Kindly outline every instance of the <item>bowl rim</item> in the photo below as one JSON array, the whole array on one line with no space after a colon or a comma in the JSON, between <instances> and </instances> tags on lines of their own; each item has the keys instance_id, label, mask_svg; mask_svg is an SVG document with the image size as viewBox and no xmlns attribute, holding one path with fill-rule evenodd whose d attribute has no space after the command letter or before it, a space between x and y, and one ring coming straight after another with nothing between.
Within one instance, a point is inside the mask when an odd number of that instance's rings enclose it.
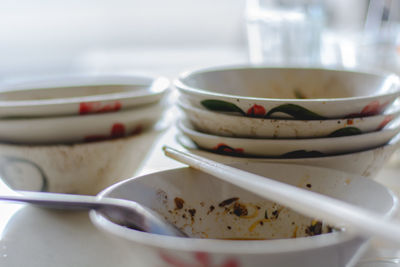
<instances>
[{"instance_id":1,"label":"bowl rim","mask_svg":"<svg viewBox=\"0 0 400 267\"><path fill-rule=\"evenodd\" d=\"M312 157L298 158L273 158L253 157L249 156L245 157L236 157L227 155L215 154L215 155L233 158L238 159L249 160L262 163L288 163L292 164L298 160L314 161L322 159L326 160L333 159L337 159L341 157L357 154L373 152L380 150L387 150L390 148L396 150L400 148L400 133L398 133L386 144L381 146L363 150L355 152L344 153L332 155ZM194 143L188 144L181 142L182 138L186 138L185 142L189 140L193 142L190 138L185 135L181 133L177 137L178 143L187 150L191 151L196 150L206 153L212 153L212 152L195 147Z\"/></svg>"},{"instance_id":2,"label":"bowl rim","mask_svg":"<svg viewBox=\"0 0 400 267\"><path fill-rule=\"evenodd\" d=\"M0 135L3 141L1 143L16 145L25 145L29 144L34 146L64 144L85 143L84 139L91 136L99 135L100 140L104 134L109 134L114 125L122 124L125 128L125 133L127 136L131 135L130 131L132 128L136 135L151 129L157 125L168 111L167 105L167 101L160 101L156 103L147 104L128 109L124 109L117 112L93 113L95 114L44 117L10 118L0 120ZM28 127L30 131L24 131ZM137 133L134 127L137 127Z\"/></svg>"},{"instance_id":3,"label":"bowl rim","mask_svg":"<svg viewBox=\"0 0 400 267\"><path fill-rule=\"evenodd\" d=\"M8 125L19 125L29 123L40 123L41 125L49 123L49 124L56 123L56 124L63 123L79 123L87 121L88 123L92 121L110 120L114 119L117 123L118 118L129 118L132 120L143 117L145 115L155 111L159 112L168 108L168 104L164 101L161 101L156 103L151 103L120 110L115 112L94 113L86 115L71 115L71 114L60 116L29 117L15 117L5 118L0 121L0 126Z\"/></svg>"},{"instance_id":4,"label":"bowl rim","mask_svg":"<svg viewBox=\"0 0 400 267\"><path fill-rule=\"evenodd\" d=\"M186 251L201 251L213 253L257 254L261 253L263 254L280 253L302 251L337 245L341 243L353 241L366 242L369 238L344 229L338 232L334 232L316 236L291 239L261 240L236 240L234 241L228 240L190 238L174 237L142 232L137 230L129 229L111 222L94 209L89 214L90 219L95 226L118 237L138 243L159 248ZM187 169L190 167L182 167L160 171L128 179L117 183L101 191L97 196L99 199L106 196L116 188L137 179L144 179L149 176L153 176L163 172L178 172L183 169ZM371 180L373 182L384 188L394 203L383 217L390 218L398 208L398 199L394 193L389 189ZM327 170L339 173L345 173L358 179L367 179L355 174L319 167L290 164L293 166ZM286 164L277 164L280 165L288 165Z\"/></svg>"},{"instance_id":5,"label":"bowl rim","mask_svg":"<svg viewBox=\"0 0 400 267\"><path fill-rule=\"evenodd\" d=\"M380 70L361 70L346 68L307 67L293 66L282 66L260 65L242 64L238 65L220 66L184 71L177 76L179 77L173 80L173 84L180 92L193 95L204 96L211 96L234 100L235 99L239 99L251 101L279 103L283 102L288 103L316 104L322 102L350 102L360 100L371 100L385 96L400 96L400 77L392 72ZM279 69L286 70L290 69L295 70L316 70L332 72L342 72L364 74L382 76L386 81L397 85L395 90L393 92L369 95L337 98L324 98L304 99L282 98L268 98L244 96L231 94L221 93L200 88L196 88L185 84L184 79L197 74L210 72L221 71L243 70L244 69Z\"/></svg>"},{"instance_id":6,"label":"bowl rim","mask_svg":"<svg viewBox=\"0 0 400 267\"><path fill-rule=\"evenodd\" d=\"M145 86L145 90L133 90L126 92L104 94L83 96L60 98L56 97L48 99L24 100L0 100L0 108L13 107L26 107L30 106L35 107L46 105L54 106L64 104L78 104L82 102L89 102L108 101L128 99L144 99L161 95L167 91L171 83L165 76L156 76L136 74L128 75L111 74L99 75L81 74L83 75L68 75L50 78L47 80L38 80L7 84L2 87L2 93L9 93L29 91L37 89L44 90L53 88L74 87L109 85ZM145 102L142 104L154 102L154 101Z\"/></svg>"},{"instance_id":7,"label":"bowl rim","mask_svg":"<svg viewBox=\"0 0 400 267\"><path fill-rule=\"evenodd\" d=\"M329 142L329 140L333 140L338 141L348 139L358 139L359 136L366 136L370 137L384 133L394 133L392 138L390 140L396 136L400 131L400 116L381 129L381 130L354 135L335 137L327 137L305 138L292 138L288 139L270 138L249 138L239 137L221 136L202 132L195 129L191 122L187 119L179 119L177 122L177 128L185 134L188 133L192 135L197 136L204 138L210 139L219 138L227 140L235 141L239 141L252 143L269 142L278 142L291 144L295 143L299 143L306 142L304 143L315 142Z\"/></svg>"}]
</instances>

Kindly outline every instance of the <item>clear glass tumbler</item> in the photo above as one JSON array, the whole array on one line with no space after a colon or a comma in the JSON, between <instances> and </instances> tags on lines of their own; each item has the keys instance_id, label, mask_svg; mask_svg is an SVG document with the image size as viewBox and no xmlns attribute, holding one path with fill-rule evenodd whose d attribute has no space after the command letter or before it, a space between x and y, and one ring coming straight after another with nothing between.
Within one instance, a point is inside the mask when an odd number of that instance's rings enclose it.
<instances>
[{"instance_id":1,"label":"clear glass tumbler","mask_svg":"<svg viewBox=\"0 0 400 267\"><path fill-rule=\"evenodd\" d=\"M318 1L301 1L257 0L247 0L246 5L246 19L248 38L249 55L251 63L258 64L283 65L308 65L319 64L321 60L321 36L324 25L325 18L323 5Z\"/></svg>"}]
</instances>

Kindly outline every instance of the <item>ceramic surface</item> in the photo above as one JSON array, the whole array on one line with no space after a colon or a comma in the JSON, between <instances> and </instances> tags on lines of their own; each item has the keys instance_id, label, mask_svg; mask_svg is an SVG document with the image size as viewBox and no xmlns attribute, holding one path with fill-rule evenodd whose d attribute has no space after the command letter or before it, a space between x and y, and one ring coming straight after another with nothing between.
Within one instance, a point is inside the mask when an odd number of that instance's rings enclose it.
<instances>
[{"instance_id":1,"label":"ceramic surface","mask_svg":"<svg viewBox=\"0 0 400 267\"><path fill-rule=\"evenodd\" d=\"M0 120L0 141L21 144L57 144L93 141L109 139L127 136L137 134L152 127L157 121L161 119L166 107L165 103L161 102L139 107L116 112L78 116L52 117L21 119L6 119Z\"/></svg>"},{"instance_id":2,"label":"ceramic surface","mask_svg":"<svg viewBox=\"0 0 400 267\"><path fill-rule=\"evenodd\" d=\"M114 224L94 211L90 213L92 221L101 229L112 234L126 246L134 247L141 246L153 249L153 257L159 260L158 266L190 266L206 262L214 266L263 266L267 263L272 266L349 266L354 265L367 239L342 231L308 237L311 228L307 228L307 224L314 225L313 219L304 217L277 204L263 199L237 187L224 182L211 176L187 167L152 174L128 180L115 185L101 193L100 197L106 196L134 200L154 209L191 235L192 238L170 237L141 232ZM246 163L235 166L275 179L337 198L374 211L383 216L390 216L395 208L397 199L385 187L371 180L338 171L314 167L293 165ZM241 238L259 239L264 237L279 238L274 240L231 240Z\"/></svg>"},{"instance_id":3,"label":"ceramic surface","mask_svg":"<svg viewBox=\"0 0 400 267\"><path fill-rule=\"evenodd\" d=\"M244 116L256 117L283 118L288 117L297 119L318 120L329 118L359 117L380 114L400 95L399 79L396 75L381 73L371 73L341 70L297 68L279 68L256 66L236 66L223 68L209 68L182 74L174 83L184 98L195 106L202 106L210 110L217 111L229 112Z\"/></svg>"},{"instance_id":4,"label":"ceramic surface","mask_svg":"<svg viewBox=\"0 0 400 267\"><path fill-rule=\"evenodd\" d=\"M240 157L217 154L199 149L187 136L177 134L177 141L186 149L195 154L216 160L220 162L229 164L236 163L245 163L249 162L270 163L297 164L329 168L330 168L370 178L375 178L382 168L390 159L394 152L400 148L400 134L396 135L388 144L380 147L363 151L331 156L286 159L272 158L258 158Z\"/></svg>"},{"instance_id":5,"label":"ceramic surface","mask_svg":"<svg viewBox=\"0 0 400 267\"><path fill-rule=\"evenodd\" d=\"M43 191L93 195L110 185L116 182L132 177L144 161L154 142L164 130L154 130L143 134L103 141L68 145L51 145L41 146L0 144L0 178L14 190Z\"/></svg>"},{"instance_id":6,"label":"ceramic surface","mask_svg":"<svg viewBox=\"0 0 400 267\"><path fill-rule=\"evenodd\" d=\"M91 75L67 76L43 81L33 81L29 83L15 84L3 86L0 93L0 117L27 117L48 116L71 115L82 115L96 113L111 112L146 104L155 103L161 99L169 87L169 82L166 78L160 77L137 76L107 75L99 76Z\"/></svg>"},{"instance_id":7,"label":"ceramic surface","mask_svg":"<svg viewBox=\"0 0 400 267\"><path fill-rule=\"evenodd\" d=\"M286 158L295 158L314 157L339 154L359 151L377 147L384 145L400 131L399 120L393 121L383 129L381 131L350 136L338 137L332 137L308 139L257 139L226 137L207 134L195 130L193 126L188 121L180 120L177 125L181 132L187 136L200 148L218 153L239 156L277 157Z\"/></svg>"},{"instance_id":8,"label":"ceramic surface","mask_svg":"<svg viewBox=\"0 0 400 267\"><path fill-rule=\"evenodd\" d=\"M291 120L279 119L257 118L252 118L208 111L207 109L194 107L184 101L184 99L179 99L178 105L185 115L195 128L203 132L215 135L234 137L263 138L305 138L335 136L344 136L365 133L379 130L392 120L399 117L400 111L398 103L389 110L380 115L357 118L322 120Z\"/></svg>"}]
</instances>

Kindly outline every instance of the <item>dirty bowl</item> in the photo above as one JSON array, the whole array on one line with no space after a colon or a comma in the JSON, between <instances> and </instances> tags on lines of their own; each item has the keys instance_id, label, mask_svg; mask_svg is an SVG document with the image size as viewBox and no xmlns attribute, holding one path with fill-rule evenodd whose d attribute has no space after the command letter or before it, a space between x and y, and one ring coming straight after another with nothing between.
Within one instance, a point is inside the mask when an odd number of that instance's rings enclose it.
<instances>
[{"instance_id":1,"label":"dirty bowl","mask_svg":"<svg viewBox=\"0 0 400 267\"><path fill-rule=\"evenodd\" d=\"M87 114L96 113L111 112L139 106L141 105L155 103L163 97L170 85L168 79L161 77L155 77L139 75L80 75L55 77L44 80L37 80L28 82L8 84L2 85L0 95L0 117L34 117Z\"/></svg>"},{"instance_id":2,"label":"dirty bowl","mask_svg":"<svg viewBox=\"0 0 400 267\"><path fill-rule=\"evenodd\" d=\"M146 159L146 155L151 151L151 147L164 130L160 129L156 129L144 133L132 136L95 142L66 145L22 145L0 144L0 176L2 181L14 190L21 190L94 195L110 185L122 180L132 177Z\"/></svg>"},{"instance_id":3,"label":"dirty bowl","mask_svg":"<svg viewBox=\"0 0 400 267\"><path fill-rule=\"evenodd\" d=\"M289 118L311 120L319 120L329 118L360 117L381 114L400 94L400 84L399 79L396 75L384 73L361 72L346 70L307 68L281 68L254 66L235 66L231 67L210 68L184 73L174 82L175 86L186 100L195 106L204 107L213 111L234 113L243 116L277 118Z\"/></svg>"},{"instance_id":4,"label":"dirty bowl","mask_svg":"<svg viewBox=\"0 0 400 267\"><path fill-rule=\"evenodd\" d=\"M261 164L266 163L291 164L295 164L313 166L334 169L373 179L382 169L385 164L387 164L396 150L400 149L400 133L390 140L388 144L371 149L331 156L322 156L290 158L262 158L230 156L229 153L219 154L199 149L189 138L179 133L176 138L179 144L192 153L224 163L228 164L239 163L248 163L248 162Z\"/></svg>"},{"instance_id":5,"label":"dirty bowl","mask_svg":"<svg viewBox=\"0 0 400 267\"><path fill-rule=\"evenodd\" d=\"M208 134L198 131L186 120L180 120L177 125L180 131L191 139L200 148L217 153L249 157L247 156L260 157L289 158L310 157L314 157L341 154L360 151L378 147L387 144L400 130L400 119L391 122L379 131L368 133L349 136L300 139L262 139L229 137Z\"/></svg>"},{"instance_id":6,"label":"dirty bowl","mask_svg":"<svg viewBox=\"0 0 400 267\"><path fill-rule=\"evenodd\" d=\"M355 118L320 120L304 120L282 119L256 118L246 117L214 112L203 108L198 108L190 105L181 99L177 104L194 127L202 132L220 136L254 138L309 138L335 136L342 136L353 135L375 131L382 129L386 124L400 116L400 107L398 104L385 111L384 113L373 116Z\"/></svg>"},{"instance_id":7,"label":"dirty bowl","mask_svg":"<svg viewBox=\"0 0 400 267\"><path fill-rule=\"evenodd\" d=\"M85 142L116 138L136 134L149 129L158 121L162 118L167 106L163 101L155 104L151 104L121 111L77 116L48 117L4 119L0 120L0 141L18 144L61 144Z\"/></svg>"},{"instance_id":8,"label":"dirty bowl","mask_svg":"<svg viewBox=\"0 0 400 267\"><path fill-rule=\"evenodd\" d=\"M114 185L100 193L98 197L111 197L127 199L136 201L155 210L189 234L191 238L172 237L142 232L115 224L93 210L90 215L94 224L117 239L121 247L132 249L147 249L148 266L206 266L245 266L296 266L300 267L317 266L352 266L360 255L369 239L350 233L342 229L327 233L330 227L325 228L325 224L303 216L288 209L211 176L190 168L181 168L156 173L131 179ZM327 169L306 166L273 164L248 164L234 165L246 170L343 200L375 212L384 217L391 216L397 204L395 196L385 187L371 180L346 173Z\"/></svg>"}]
</instances>

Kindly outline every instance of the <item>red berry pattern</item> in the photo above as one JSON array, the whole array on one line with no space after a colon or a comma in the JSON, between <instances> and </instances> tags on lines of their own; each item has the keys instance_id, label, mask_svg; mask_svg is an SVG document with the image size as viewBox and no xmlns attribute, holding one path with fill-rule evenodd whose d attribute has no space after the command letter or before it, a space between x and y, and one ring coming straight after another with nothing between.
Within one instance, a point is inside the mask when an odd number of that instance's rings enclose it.
<instances>
[{"instance_id":1,"label":"red berry pattern","mask_svg":"<svg viewBox=\"0 0 400 267\"><path fill-rule=\"evenodd\" d=\"M99 113L112 112L117 111L121 109L122 105L119 101L113 101L115 102L105 104L101 102L84 102L80 103L79 112L80 115L82 115L94 113Z\"/></svg>"}]
</instances>

